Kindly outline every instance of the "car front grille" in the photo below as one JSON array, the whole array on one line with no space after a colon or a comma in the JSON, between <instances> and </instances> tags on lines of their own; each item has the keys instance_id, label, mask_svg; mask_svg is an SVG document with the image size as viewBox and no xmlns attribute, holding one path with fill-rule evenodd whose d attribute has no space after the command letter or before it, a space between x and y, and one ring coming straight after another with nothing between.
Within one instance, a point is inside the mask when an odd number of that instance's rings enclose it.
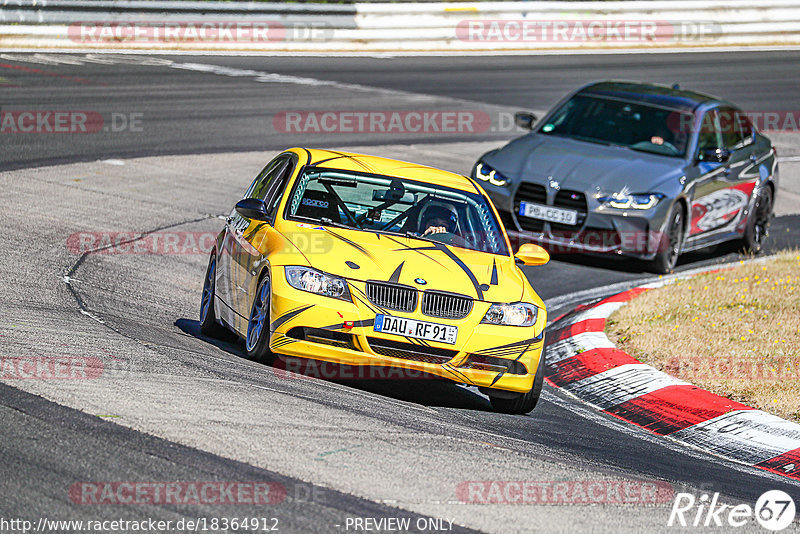
<instances>
[{"instance_id":1,"label":"car front grille","mask_svg":"<svg viewBox=\"0 0 800 534\"><path fill-rule=\"evenodd\" d=\"M372 304L387 309L410 313L416 309L417 301L417 290L411 287L401 285L370 281L366 285L366 293L367 297Z\"/></svg>"},{"instance_id":2,"label":"car front grille","mask_svg":"<svg viewBox=\"0 0 800 534\"><path fill-rule=\"evenodd\" d=\"M552 230L576 230L584 225L587 214L587 203L585 194L583 192L567 190L561 190L556 195L554 201L554 206L567 209L572 209L578 211L576 225L571 225L555 223L551 223Z\"/></svg>"},{"instance_id":3,"label":"car front grille","mask_svg":"<svg viewBox=\"0 0 800 534\"><path fill-rule=\"evenodd\" d=\"M467 296L435 291L427 291L423 293L422 304L422 313L429 316L448 319L462 319L468 316L472 309L474 300Z\"/></svg>"},{"instance_id":4,"label":"car front grille","mask_svg":"<svg viewBox=\"0 0 800 534\"><path fill-rule=\"evenodd\" d=\"M534 232L541 232L544 227L544 221L536 219L520 216L520 204L522 201L543 204L547 204L547 194L544 186L530 183L524 182L520 184L514 199L514 209L520 227L524 230Z\"/></svg>"},{"instance_id":5,"label":"car front grille","mask_svg":"<svg viewBox=\"0 0 800 534\"><path fill-rule=\"evenodd\" d=\"M394 341L372 337L368 337L367 339L370 346L375 353L385 356L402 359L435 364L443 364L454 358L459 351L434 347Z\"/></svg>"},{"instance_id":6,"label":"car front grille","mask_svg":"<svg viewBox=\"0 0 800 534\"><path fill-rule=\"evenodd\" d=\"M525 217L519 215L520 205L522 201L548 205L546 189L541 185L526 183L521 183L514 200L514 207L520 227L524 230L534 232L541 232L544 228L544 221L536 219ZM575 231L582 227L586 219L588 208L585 194L579 191L565 190L559 190L556 195L552 204L556 207L574 210L578 211L576 225L571 225L556 223L550 223L552 230Z\"/></svg>"}]
</instances>

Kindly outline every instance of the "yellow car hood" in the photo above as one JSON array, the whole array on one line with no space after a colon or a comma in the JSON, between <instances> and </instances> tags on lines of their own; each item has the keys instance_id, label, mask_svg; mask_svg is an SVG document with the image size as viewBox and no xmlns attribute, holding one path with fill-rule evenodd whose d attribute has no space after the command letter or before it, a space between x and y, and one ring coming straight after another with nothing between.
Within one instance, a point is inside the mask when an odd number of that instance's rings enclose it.
<instances>
[{"instance_id":1,"label":"yellow car hood","mask_svg":"<svg viewBox=\"0 0 800 534\"><path fill-rule=\"evenodd\" d=\"M469 250L430 241L364 231L288 223L281 232L306 258L310 266L328 273L360 281L373 280L388 281L408 285L421 290L432 289L456 293L491 302L514 302L522 300L527 282L511 257Z\"/></svg>"}]
</instances>

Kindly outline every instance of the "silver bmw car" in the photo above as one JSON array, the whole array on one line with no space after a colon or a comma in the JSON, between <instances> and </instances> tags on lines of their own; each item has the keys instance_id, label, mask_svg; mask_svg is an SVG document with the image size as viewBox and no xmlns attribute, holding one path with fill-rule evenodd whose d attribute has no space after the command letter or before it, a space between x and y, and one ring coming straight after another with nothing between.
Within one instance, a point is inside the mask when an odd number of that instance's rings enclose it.
<instances>
[{"instance_id":1,"label":"silver bmw car","mask_svg":"<svg viewBox=\"0 0 800 534\"><path fill-rule=\"evenodd\" d=\"M709 95L660 85L607 81L588 85L562 99L540 122L530 113L516 113L515 123L531 132L483 155L474 166L472 177L481 181L503 218L510 235L547 246L553 252L609 253L643 259L658 273L672 272L680 254L730 240L742 240L745 249L758 254L767 235L779 179L776 152L770 140L755 129L744 111L730 103Z\"/></svg>"}]
</instances>

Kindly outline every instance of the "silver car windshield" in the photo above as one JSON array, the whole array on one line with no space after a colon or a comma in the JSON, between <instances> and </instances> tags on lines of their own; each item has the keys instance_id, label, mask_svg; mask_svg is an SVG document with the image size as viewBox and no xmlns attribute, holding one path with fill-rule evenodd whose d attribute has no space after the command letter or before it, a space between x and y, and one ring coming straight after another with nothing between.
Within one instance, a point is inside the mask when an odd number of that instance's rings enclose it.
<instances>
[{"instance_id":1,"label":"silver car windshield","mask_svg":"<svg viewBox=\"0 0 800 534\"><path fill-rule=\"evenodd\" d=\"M486 198L482 195L437 185L393 177L355 173L347 171L309 167L298 177L287 204L286 219L311 222L324 226L343 227L356 230L393 234L447 244L456 247L508 256L505 236Z\"/></svg>"},{"instance_id":2,"label":"silver car windshield","mask_svg":"<svg viewBox=\"0 0 800 534\"><path fill-rule=\"evenodd\" d=\"M685 155L692 128L692 114L644 104L594 96L576 95L555 112L539 129L541 134L561 136L596 143L623 146L639 151L674 157L681 157Z\"/></svg>"}]
</instances>

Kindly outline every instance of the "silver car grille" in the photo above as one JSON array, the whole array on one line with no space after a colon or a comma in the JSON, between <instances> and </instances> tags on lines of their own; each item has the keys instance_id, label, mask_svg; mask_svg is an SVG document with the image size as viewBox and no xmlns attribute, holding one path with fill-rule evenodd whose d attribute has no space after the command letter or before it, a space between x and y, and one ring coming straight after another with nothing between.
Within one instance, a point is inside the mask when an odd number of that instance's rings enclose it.
<instances>
[{"instance_id":1,"label":"silver car grille","mask_svg":"<svg viewBox=\"0 0 800 534\"><path fill-rule=\"evenodd\" d=\"M371 281L366 283L366 293L367 297L372 304L386 309L412 313L416 309L417 301L417 291L413 288L405 286Z\"/></svg>"},{"instance_id":2,"label":"silver car grille","mask_svg":"<svg viewBox=\"0 0 800 534\"><path fill-rule=\"evenodd\" d=\"M427 291L423 294L422 305L422 313L429 316L448 319L462 319L468 316L472 309L473 305L473 299L467 296L434 291Z\"/></svg>"}]
</instances>

